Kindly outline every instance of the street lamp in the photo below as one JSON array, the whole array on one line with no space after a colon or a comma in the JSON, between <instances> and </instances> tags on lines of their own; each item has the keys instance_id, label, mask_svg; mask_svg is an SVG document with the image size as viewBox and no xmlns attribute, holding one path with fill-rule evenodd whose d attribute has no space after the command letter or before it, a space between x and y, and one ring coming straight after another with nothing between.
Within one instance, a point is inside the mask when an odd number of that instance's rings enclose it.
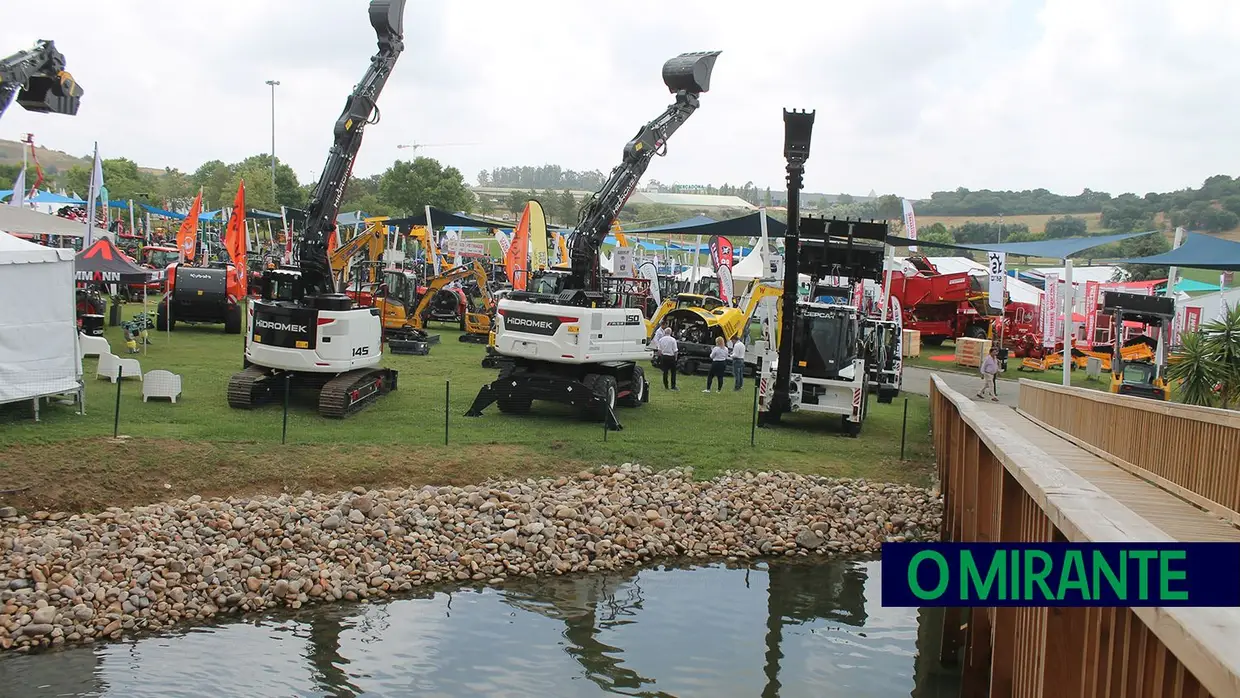
<instances>
[{"instance_id":1,"label":"street lamp","mask_svg":"<svg viewBox=\"0 0 1240 698\"><path fill-rule=\"evenodd\" d=\"M271 86L271 113L272 117L271 126L271 171L273 190L273 197L275 193L276 179L275 133L275 87L281 83L275 80L267 80L266 84Z\"/></svg>"}]
</instances>

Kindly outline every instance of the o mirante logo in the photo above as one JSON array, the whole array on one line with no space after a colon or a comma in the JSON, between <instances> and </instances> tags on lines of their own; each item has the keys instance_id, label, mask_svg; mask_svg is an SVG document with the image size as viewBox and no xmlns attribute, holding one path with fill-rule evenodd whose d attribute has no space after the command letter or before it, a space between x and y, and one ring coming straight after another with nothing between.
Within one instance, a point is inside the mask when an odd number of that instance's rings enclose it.
<instances>
[{"instance_id":1,"label":"o mirante logo","mask_svg":"<svg viewBox=\"0 0 1240 698\"><path fill-rule=\"evenodd\" d=\"M1172 606L1225 607L1240 606L1240 543L1110 543L1090 544L1068 543L887 543L882 548L882 589L884 606L912 607L1073 606Z\"/></svg>"}]
</instances>

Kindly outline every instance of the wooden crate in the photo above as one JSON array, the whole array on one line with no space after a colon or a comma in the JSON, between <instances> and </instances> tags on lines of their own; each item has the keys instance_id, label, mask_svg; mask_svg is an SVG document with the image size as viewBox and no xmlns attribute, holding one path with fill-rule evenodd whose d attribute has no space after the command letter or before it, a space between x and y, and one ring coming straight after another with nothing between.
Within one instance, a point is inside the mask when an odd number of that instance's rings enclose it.
<instances>
[{"instance_id":1,"label":"wooden crate","mask_svg":"<svg viewBox=\"0 0 1240 698\"><path fill-rule=\"evenodd\" d=\"M990 351L992 344L991 340L967 338L956 338L955 343L955 365L979 368L983 359Z\"/></svg>"},{"instance_id":2,"label":"wooden crate","mask_svg":"<svg viewBox=\"0 0 1240 698\"><path fill-rule=\"evenodd\" d=\"M919 357L921 352L921 339L919 330L902 330L902 343L903 357Z\"/></svg>"}]
</instances>

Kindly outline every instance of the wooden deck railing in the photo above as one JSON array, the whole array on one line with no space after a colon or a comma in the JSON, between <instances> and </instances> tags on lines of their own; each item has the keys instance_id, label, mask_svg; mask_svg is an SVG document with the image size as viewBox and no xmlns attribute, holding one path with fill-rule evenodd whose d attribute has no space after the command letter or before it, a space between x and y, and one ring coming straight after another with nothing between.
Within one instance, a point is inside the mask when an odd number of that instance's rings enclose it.
<instances>
[{"instance_id":1,"label":"wooden deck railing","mask_svg":"<svg viewBox=\"0 0 1240 698\"><path fill-rule=\"evenodd\" d=\"M941 659L951 662L963 648L962 695L1044 698L1076 697L1240 698L1240 610L1183 608L975 608L948 610L943 625ZM935 376L930 384L933 438L944 500L943 541L1109 542L1170 542L1170 536L1039 449Z\"/></svg>"},{"instance_id":2,"label":"wooden deck railing","mask_svg":"<svg viewBox=\"0 0 1240 698\"><path fill-rule=\"evenodd\" d=\"M1090 451L1234 523L1240 524L1240 412L1200 407L1060 386L1023 378L1020 387L1019 407L1022 413Z\"/></svg>"}]
</instances>

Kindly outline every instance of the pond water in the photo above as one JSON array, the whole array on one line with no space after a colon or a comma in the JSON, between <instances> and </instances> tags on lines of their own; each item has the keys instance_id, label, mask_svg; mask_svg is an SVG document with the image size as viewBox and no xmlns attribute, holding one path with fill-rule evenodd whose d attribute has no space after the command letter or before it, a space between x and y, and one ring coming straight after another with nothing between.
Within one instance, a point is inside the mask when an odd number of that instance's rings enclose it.
<instances>
[{"instance_id":1,"label":"pond water","mask_svg":"<svg viewBox=\"0 0 1240 698\"><path fill-rule=\"evenodd\" d=\"M0 659L0 697L104 696L117 698L259 696L688 696L820 696L937 698L956 694L956 678L931 670L935 662L918 660L918 649L931 635L918 629L927 612L881 607L879 561L845 561L820 564L661 566L617 573L523 581L497 589L438 591L378 604L318 606L298 613L257 617L178 633Z\"/></svg>"}]
</instances>

